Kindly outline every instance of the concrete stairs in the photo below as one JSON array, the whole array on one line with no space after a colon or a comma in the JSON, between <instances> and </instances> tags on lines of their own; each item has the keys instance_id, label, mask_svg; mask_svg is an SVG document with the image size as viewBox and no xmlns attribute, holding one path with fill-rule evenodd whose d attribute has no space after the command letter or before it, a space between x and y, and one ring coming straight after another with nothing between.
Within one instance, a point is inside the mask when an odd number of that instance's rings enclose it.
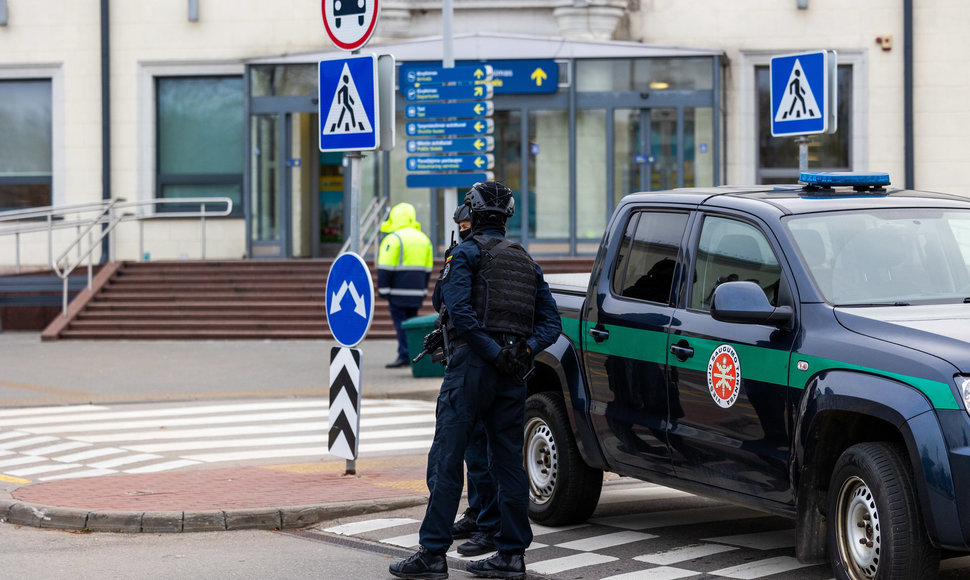
<instances>
[{"instance_id":1,"label":"concrete stairs","mask_svg":"<svg viewBox=\"0 0 970 580\"><path fill-rule=\"evenodd\" d=\"M106 266L95 281L93 291L84 291L72 302L67 317L60 316L43 331L41 340L83 339L139 340L144 339L330 339L325 310L325 286L332 259L285 260L185 261L123 262ZM378 298L368 338L395 338L394 330L385 302ZM545 273L589 271L593 259L540 259ZM419 314L434 314L429 298ZM430 284L431 289L441 266L437 262ZM376 283L376 269L371 272Z\"/></svg>"}]
</instances>

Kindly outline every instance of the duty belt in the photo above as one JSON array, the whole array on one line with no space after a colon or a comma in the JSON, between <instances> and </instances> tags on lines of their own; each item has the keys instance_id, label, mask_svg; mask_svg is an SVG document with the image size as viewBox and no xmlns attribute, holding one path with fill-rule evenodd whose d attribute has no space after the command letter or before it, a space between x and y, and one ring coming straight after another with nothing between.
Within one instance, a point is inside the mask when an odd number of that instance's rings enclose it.
<instances>
[{"instance_id":1,"label":"duty belt","mask_svg":"<svg viewBox=\"0 0 970 580\"><path fill-rule=\"evenodd\" d=\"M497 343L502 346L513 345L524 337L510 333L503 333L491 332L487 334ZM458 337L453 340L449 340L451 350L456 350L468 344L466 340L462 337Z\"/></svg>"}]
</instances>

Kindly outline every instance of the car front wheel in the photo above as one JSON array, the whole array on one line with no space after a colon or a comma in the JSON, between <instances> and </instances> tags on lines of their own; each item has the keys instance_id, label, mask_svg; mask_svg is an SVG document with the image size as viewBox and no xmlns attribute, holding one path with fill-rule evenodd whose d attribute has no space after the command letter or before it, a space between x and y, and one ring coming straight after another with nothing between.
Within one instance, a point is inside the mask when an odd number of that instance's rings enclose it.
<instances>
[{"instance_id":1,"label":"car front wheel","mask_svg":"<svg viewBox=\"0 0 970 580\"><path fill-rule=\"evenodd\" d=\"M596 508L602 487L603 472L584 463L570 429L564 401L561 395L550 393L538 393L528 399L526 409L524 463L530 486L530 498L529 513L531 519L536 523L553 526L584 522Z\"/></svg>"},{"instance_id":2,"label":"car front wheel","mask_svg":"<svg viewBox=\"0 0 970 580\"><path fill-rule=\"evenodd\" d=\"M849 580L934 578L938 573L939 553L929 542L919 511L911 469L903 447L887 442L869 442L852 446L843 453L837 462L830 482L828 501L828 553L836 577Z\"/></svg>"}]
</instances>

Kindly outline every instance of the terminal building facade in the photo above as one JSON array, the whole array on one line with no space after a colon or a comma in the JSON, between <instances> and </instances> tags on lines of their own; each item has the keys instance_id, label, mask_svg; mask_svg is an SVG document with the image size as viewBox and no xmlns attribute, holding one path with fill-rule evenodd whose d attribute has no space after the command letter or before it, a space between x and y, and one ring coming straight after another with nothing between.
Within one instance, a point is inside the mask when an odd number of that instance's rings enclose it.
<instances>
[{"instance_id":1,"label":"terminal building facade","mask_svg":"<svg viewBox=\"0 0 970 580\"><path fill-rule=\"evenodd\" d=\"M793 138L773 138L770 131L769 61L775 55L827 48L838 52L838 132L811 138L808 165L813 170L889 171L895 185L963 193L970 191L970 171L967 167L970 79L962 73L970 14L956 1L909 2L814 0L594 0L586 1L454 0L453 51L458 63L489 63L497 70L526 70L534 63L555 63L555 88L494 80L494 175L515 190L517 211L509 233L537 256L592 256L617 199L634 191L729 184L780 183L797 181L798 149ZM333 257L348 236L348 173L343 153L319 153L318 61L341 54L326 37L319 2L289 0L273 3L233 0L66 1L0 0L0 209L91 203L110 198L144 200L221 195L234 200L233 214L207 223L206 254L210 259ZM439 190L406 187L405 97L397 90L396 146L392 151L364 153L361 192L364 207L376 199L414 203L426 234L445 246L446 204ZM383 3L375 35L361 53L393 54L399 67L442 60L442 4L417 0L389 0ZM141 233L131 223L117 226L114 249L118 259L198 259L200 230L195 220L162 217L146 223ZM46 239L24 238L19 254L25 264L46 264ZM0 265L15 261L9 238L0 242Z\"/></svg>"}]
</instances>

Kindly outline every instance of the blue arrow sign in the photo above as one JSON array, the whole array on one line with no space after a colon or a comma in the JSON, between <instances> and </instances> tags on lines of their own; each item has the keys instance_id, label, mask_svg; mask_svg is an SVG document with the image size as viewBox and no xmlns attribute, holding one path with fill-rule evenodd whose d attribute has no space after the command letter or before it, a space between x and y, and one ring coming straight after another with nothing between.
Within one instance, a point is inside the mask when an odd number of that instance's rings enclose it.
<instances>
[{"instance_id":1,"label":"blue arrow sign","mask_svg":"<svg viewBox=\"0 0 970 580\"><path fill-rule=\"evenodd\" d=\"M465 173L440 173L418 174L410 174L406 176L406 186L409 188L457 188L470 187L478 182L493 180L494 176L493 172L489 171L487 172Z\"/></svg>"},{"instance_id":2,"label":"blue arrow sign","mask_svg":"<svg viewBox=\"0 0 970 580\"><path fill-rule=\"evenodd\" d=\"M413 157L407 157L407 167L409 171L470 171L491 169L494 165L494 156L489 154L477 155L435 156Z\"/></svg>"},{"instance_id":3,"label":"blue arrow sign","mask_svg":"<svg viewBox=\"0 0 970 580\"><path fill-rule=\"evenodd\" d=\"M449 100L484 100L492 98L493 90L491 86L483 84L474 84L470 85L428 86L417 86L407 87L402 90L408 102L423 102Z\"/></svg>"},{"instance_id":4,"label":"blue arrow sign","mask_svg":"<svg viewBox=\"0 0 970 580\"><path fill-rule=\"evenodd\" d=\"M486 83L494 88L494 94L531 94L556 93L559 87L559 64L553 59L526 59L524 60L491 60L482 62L464 61L457 63L458 67L464 67L471 64L491 66L493 71L492 78ZM399 71L401 79L406 79L402 83L402 91L406 90L405 85L414 85L407 80L411 74L440 65L440 61L427 63L415 62L402 63Z\"/></svg>"},{"instance_id":5,"label":"blue arrow sign","mask_svg":"<svg viewBox=\"0 0 970 580\"><path fill-rule=\"evenodd\" d=\"M770 70L771 116L771 130L773 136L791 136L834 132L835 128L829 122L836 105L834 92L836 88L834 54L828 51L817 51L775 57L771 59Z\"/></svg>"},{"instance_id":6,"label":"blue arrow sign","mask_svg":"<svg viewBox=\"0 0 970 580\"><path fill-rule=\"evenodd\" d=\"M405 117L409 119L428 119L458 117L485 117L493 115L493 104L489 101L482 102L466 102L423 104L413 104L405 106Z\"/></svg>"},{"instance_id":7,"label":"blue arrow sign","mask_svg":"<svg viewBox=\"0 0 970 580\"><path fill-rule=\"evenodd\" d=\"M435 121L406 123L405 130L408 136L417 137L435 137L446 136L479 135L488 134L494 132L494 122L490 119L472 119L470 120Z\"/></svg>"},{"instance_id":8,"label":"blue arrow sign","mask_svg":"<svg viewBox=\"0 0 970 580\"><path fill-rule=\"evenodd\" d=\"M430 83L439 83L462 82L471 83L488 81L492 79L492 70L489 65L478 64L469 66L459 66L448 68L432 65L418 65L401 71L402 87L406 85L422 85Z\"/></svg>"},{"instance_id":9,"label":"blue arrow sign","mask_svg":"<svg viewBox=\"0 0 970 580\"><path fill-rule=\"evenodd\" d=\"M372 150L378 148L380 131L377 97L377 59L375 55L339 58L320 61L318 87L320 151L353 151Z\"/></svg>"},{"instance_id":10,"label":"blue arrow sign","mask_svg":"<svg viewBox=\"0 0 970 580\"><path fill-rule=\"evenodd\" d=\"M434 153L485 153L494 150L494 137L467 137L462 138L420 139L407 139L407 152L423 154Z\"/></svg>"},{"instance_id":11,"label":"blue arrow sign","mask_svg":"<svg viewBox=\"0 0 970 580\"><path fill-rule=\"evenodd\" d=\"M334 262L328 275L326 286L326 305L327 319L331 333L339 344L346 347L353 347L363 340L372 322L374 306L373 283L368 267L362 258L353 252L340 254Z\"/></svg>"}]
</instances>

